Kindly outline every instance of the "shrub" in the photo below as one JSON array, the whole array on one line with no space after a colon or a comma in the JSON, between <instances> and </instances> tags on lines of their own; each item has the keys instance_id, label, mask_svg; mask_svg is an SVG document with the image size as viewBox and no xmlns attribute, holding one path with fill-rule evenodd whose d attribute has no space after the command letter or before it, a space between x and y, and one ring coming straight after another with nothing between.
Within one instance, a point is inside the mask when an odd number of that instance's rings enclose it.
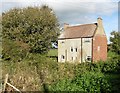
<instances>
[{"instance_id":1,"label":"shrub","mask_svg":"<svg viewBox=\"0 0 120 93\"><path fill-rule=\"evenodd\" d=\"M29 47L27 46L28 45L20 42L14 41L7 39L3 39L2 47L3 47L2 55L4 55L1 57L5 60L16 62L19 62L23 60L26 56L29 50Z\"/></svg>"},{"instance_id":2,"label":"shrub","mask_svg":"<svg viewBox=\"0 0 120 93\"><path fill-rule=\"evenodd\" d=\"M81 75L81 74L76 77L73 79L66 79L59 81L56 83L50 86L49 89L51 91L74 91L89 92L105 92L110 91L110 86L107 81L104 77L105 76L101 73L89 72L87 72L85 73Z\"/></svg>"},{"instance_id":3,"label":"shrub","mask_svg":"<svg viewBox=\"0 0 120 93\"><path fill-rule=\"evenodd\" d=\"M103 64L103 66L101 70L102 72L107 73L109 72L112 73L110 72L115 73L119 72L120 67L120 63L118 57L116 57L112 59L107 61Z\"/></svg>"}]
</instances>

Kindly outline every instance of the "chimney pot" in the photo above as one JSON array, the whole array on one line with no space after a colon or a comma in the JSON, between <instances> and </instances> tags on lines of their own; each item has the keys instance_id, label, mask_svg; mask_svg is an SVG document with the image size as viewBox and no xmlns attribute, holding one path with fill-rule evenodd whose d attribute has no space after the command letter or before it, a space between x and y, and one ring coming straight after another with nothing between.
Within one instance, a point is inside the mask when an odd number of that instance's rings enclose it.
<instances>
[{"instance_id":1,"label":"chimney pot","mask_svg":"<svg viewBox=\"0 0 120 93\"><path fill-rule=\"evenodd\" d=\"M69 25L70 24L64 23L64 24L64 29L65 31L67 27L68 29Z\"/></svg>"},{"instance_id":2,"label":"chimney pot","mask_svg":"<svg viewBox=\"0 0 120 93\"><path fill-rule=\"evenodd\" d=\"M102 18L100 17L96 18L99 20L100 18L102 21Z\"/></svg>"}]
</instances>

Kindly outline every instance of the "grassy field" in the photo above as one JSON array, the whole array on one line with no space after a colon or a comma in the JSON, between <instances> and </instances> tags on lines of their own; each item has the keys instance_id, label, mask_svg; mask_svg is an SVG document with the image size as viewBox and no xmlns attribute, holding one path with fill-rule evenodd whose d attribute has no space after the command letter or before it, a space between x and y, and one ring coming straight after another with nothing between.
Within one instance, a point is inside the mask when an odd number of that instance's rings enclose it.
<instances>
[{"instance_id":1,"label":"grassy field","mask_svg":"<svg viewBox=\"0 0 120 93\"><path fill-rule=\"evenodd\" d=\"M58 56L58 49L50 49L47 55L50 56Z\"/></svg>"},{"instance_id":2,"label":"grassy field","mask_svg":"<svg viewBox=\"0 0 120 93\"><path fill-rule=\"evenodd\" d=\"M50 49L48 52L47 57L49 57L49 58L54 60L52 61L57 61L58 59L58 49Z\"/></svg>"}]
</instances>

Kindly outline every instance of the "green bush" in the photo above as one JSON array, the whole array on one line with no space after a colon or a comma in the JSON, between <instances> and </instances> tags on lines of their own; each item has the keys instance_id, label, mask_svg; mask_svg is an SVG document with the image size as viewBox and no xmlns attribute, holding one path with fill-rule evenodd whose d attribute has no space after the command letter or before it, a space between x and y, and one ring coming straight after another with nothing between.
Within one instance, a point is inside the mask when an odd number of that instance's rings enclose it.
<instances>
[{"instance_id":1,"label":"green bush","mask_svg":"<svg viewBox=\"0 0 120 93\"><path fill-rule=\"evenodd\" d=\"M51 91L74 91L89 92L87 93L92 92L106 92L110 91L110 86L106 79L105 79L103 74L101 73L89 72L87 72L81 75L79 75L73 79L66 79L59 81L56 83L50 86L49 89Z\"/></svg>"},{"instance_id":2,"label":"green bush","mask_svg":"<svg viewBox=\"0 0 120 93\"><path fill-rule=\"evenodd\" d=\"M106 73L119 73L120 71L120 57L118 56L113 57L112 59L105 61L101 61L94 63L83 63L76 66L75 67L74 69L76 74L77 75L81 73L82 74L86 72L87 71L101 72Z\"/></svg>"},{"instance_id":3,"label":"green bush","mask_svg":"<svg viewBox=\"0 0 120 93\"><path fill-rule=\"evenodd\" d=\"M21 61L26 57L29 50L28 46L27 45L20 42L14 41L7 39L4 38L3 41L2 45L3 49L2 54L2 58L5 60L16 62L20 62Z\"/></svg>"},{"instance_id":4,"label":"green bush","mask_svg":"<svg viewBox=\"0 0 120 93\"><path fill-rule=\"evenodd\" d=\"M120 64L118 60L110 60L112 61L105 62L102 68L102 72L109 73L107 72L112 72L116 73L119 72L120 67L119 63Z\"/></svg>"}]
</instances>

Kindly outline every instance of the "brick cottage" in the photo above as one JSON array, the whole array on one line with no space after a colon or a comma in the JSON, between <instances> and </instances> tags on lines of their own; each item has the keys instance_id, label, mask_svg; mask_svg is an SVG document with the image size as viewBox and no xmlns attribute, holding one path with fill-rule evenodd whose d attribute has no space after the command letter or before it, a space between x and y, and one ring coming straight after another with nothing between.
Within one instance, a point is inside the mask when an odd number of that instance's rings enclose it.
<instances>
[{"instance_id":1,"label":"brick cottage","mask_svg":"<svg viewBox=\"0 0 120 93\"><path fill-rule=\"evenodd\" d=\"M75 26L71 26L68 24L64 24L64 30L61 34L58 39L58 62L80 62L78 63L85 62L93 62L101 60L105 61L107 58L107 39L103 26L102 22L102 18L98 18L97 21L97 23L88 24L84 24Z\"/></svg>"}]
</instances>

